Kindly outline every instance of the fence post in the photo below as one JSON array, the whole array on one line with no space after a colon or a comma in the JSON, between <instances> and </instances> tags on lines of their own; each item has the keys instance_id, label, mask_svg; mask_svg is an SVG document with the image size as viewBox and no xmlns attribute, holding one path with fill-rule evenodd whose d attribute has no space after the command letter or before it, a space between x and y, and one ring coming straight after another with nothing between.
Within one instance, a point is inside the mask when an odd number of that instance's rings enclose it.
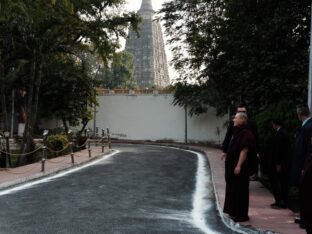
<instances>
[{"instance_id":1,"label":"fence post","mask_svg":"<svg viewBox=\"0 0 312 234\"><path fill-rule=\"evenodd\" d=\"M108 141L108 145L109 149L112 149L111 143L110 132L108 127L107 129L107 133Z\"/></svg>"},{"instance_id":2,"label":"fence post","mask_svg":"<svg viewBox=\"0 0 312 234\"><path fill-rule=\"evenodd\" d=\"M70 141L70 147L71 155L70 153L71 157L71 161L73 165L75 163L74 160L73 146L73 145L72 141L71 143Z\"/></svg>"},{"instance_id":3,"label":"fence post","mask_svg":"<svg viewBox=\"0 0 312 234\"><path fill-rule=\"evenodd\" d=\"M91 152L90 143L90 139L88 139L88 148L89 158L91 158Z\"/></svg>"},{"instance_id":4,"label":"fence post","mask_svg":"<svg viewBox=\"0 0 312 234\"><path fill-rule=\"evenodd\" d=\"M45 168L46 154L46 146L43 146L42 148L42 152L43 156L42 154L41 167L41 172L45 172Z\"/></svg>"},{"instance_id":5,"label":"fence post","mask_svg":"<svg viewBox=\"0 0 312 234\"><path fill-rule=\"evenodd\" d=\"M6 142L6 149L5 160L6 168L9 168L10 156L10 141L9 143L10 132L6 131L5 130L4 135Z\"/></svg>"},{"instance_id":6,"label":"fence post","mask_svg":"<svg viewBox=\"0 0 312 234\"><path fill-rule=\"evenodd\" d=\"M105 148L104 141L105 131L106 130L102 129L102 136L101 140L102 146L102 153L104 153L104 146Z\"/></svg>"},{"instance_id":7,"label":"fence post","mask_svg":"<svg viewBox=\"0 0 312 234\"><path fill-rule=\"evenodd\" d=\"M98 145L97 138L98 140L99 134L99 127L96 127L96 132L95 136L96 142L95 146L97 147Z\"/></svg>"}]
</instances>

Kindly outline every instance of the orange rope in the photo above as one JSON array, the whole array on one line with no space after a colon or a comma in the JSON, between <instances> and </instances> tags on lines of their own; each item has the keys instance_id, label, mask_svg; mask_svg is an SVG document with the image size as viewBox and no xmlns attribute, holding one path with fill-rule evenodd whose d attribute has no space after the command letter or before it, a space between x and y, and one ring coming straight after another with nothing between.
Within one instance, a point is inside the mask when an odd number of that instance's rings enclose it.
<instances>
[{"instance_id":1,"label":"orange rope","mask_svg":"<svg viewBox=\"0 0 312 234\"><path fill-rule=\"evenodd\" d=\"M22 154L15 154L7 152L0 150L1 153L7 154L13 156L25 156L30 155L40 150L41 148L42 150L42 146L40 146L40 147L33 151L28 153Z\"/></svg>"}]
</instances>

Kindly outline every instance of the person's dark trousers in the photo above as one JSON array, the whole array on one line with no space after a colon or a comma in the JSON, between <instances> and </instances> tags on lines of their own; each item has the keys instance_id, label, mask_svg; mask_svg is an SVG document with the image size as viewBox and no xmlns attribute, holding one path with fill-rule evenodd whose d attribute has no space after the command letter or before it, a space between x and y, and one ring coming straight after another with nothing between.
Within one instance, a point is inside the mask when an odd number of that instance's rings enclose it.
<instances>
[{"instance_id":1,"label":"person's dark trousers","mask_svg":"<svg viewBox=\"0 0 312 234\"><path fill-rule=\"evenodd\" d=\"M272 170L269 176L272 190L273 196L274 194L275 202L278 203L282 202L285 204L283 204L284 206L287 202L288 198L288 181L287 174L285 173L279 173L279 174L273 171Z\"/></svg>"},{"instance_id":2,"label":"person's dark trousers","mask_svg":"<svg viewBox=\"0 0 312 234\"><path fill-rule=\"evenodd\" d=\"M4 153L0 153L0 166L1 168L5 168L6 166L6 154Z\"/></svg>"},{"instance_id":3,"label":"person's dark trousers","mask_svg":"<svg viewBox=\"0 0 312 234\"><path fill-rule=\"evenodd\" d=\"M307 234L312 234L312 220L310 220L310 222L306 224L306 230Z\"/></svg>"},{"instance_id":4,"label":"person's dark trousers","mask_svg":"<svg viewBox=\"0 0 312 234\"><path fill-rule=\"evenodd\" d=\"M280 199L284 201L287 205L288 199L289 183L289 178L288 173L286 170L285 172L280 174L278 177L280 185L280 196L279 194Z\"/></svg>"},{"instance_id":5,"label":"person's dark trousers","mask_svg":"<svg viewBox=\"0 0 312 234\"><path fill-rule=\"evenodd\" d=\"M312 181L312 162L310 165L306 167L304 175L302 177L301 183L299 191L300 211L301 219L300 226L306 228L307 232L312 234L312 199L311 201L312 195L312 185L311 187Z\"/></svg>"},{"instance_id":6,"label":"person's dark trousers","mask_svg":"<svg viewBox=\"0 0 312 234\"><path fill-rule=\"evenodd\" d=\"M276 202L278 202L279 201L280 187L278 184L278 181L276 173L270 172L269 176L271 188L275 201Z\"/></svg>"}]
</instances>

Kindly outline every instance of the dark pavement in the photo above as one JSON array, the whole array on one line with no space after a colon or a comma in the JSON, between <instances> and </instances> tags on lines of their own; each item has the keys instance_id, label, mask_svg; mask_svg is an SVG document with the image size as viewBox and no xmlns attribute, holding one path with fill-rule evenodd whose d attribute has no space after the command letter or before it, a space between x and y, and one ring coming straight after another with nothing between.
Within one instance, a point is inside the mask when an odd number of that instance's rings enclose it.
<instances>
[{"instance_id":1,"label":"dark pavement","mask_svg":"<svg viewBox=\"0 0 312 234\"><path fill-rule=\"evenodd\" d=\"M92 158L90 158L87 149L75 153L75 163L72 164L70 155L46 161L46 172L40 172L41 162L17 168L0 170L0 203L1 207L0 218L0 234L15 233L133 233L142 234L146 233L232 233L221 224L224 223L232 229L240 233L261 233L302 234L307 233L294 222L294 213L287 209L279 210L271 209L270 205L274 200L272 194L258 181L250 182L250 203L249 210L250 222L235 223L222 213L225 189L224 170L224 161L220 160L221 150L205 146L175 145L173 146L202 151L203 156L196 162L196 155L184 152L181 157L185 163L170 155L183 152L179 150L166 150L160 147L154 147L134 145L120 147L113 144L114 149L118 148L126 151L107 159L109 150L106 146L104 156L100 147L91 147ZM40 183L29 189L7 194L7 188L21 184L38 179L64 171L82 168L90 163L95 164L104 157L102 162L92 167L88 167L76 173L70 174L63 178L56 178L47 183ZM150 178L150 174L161 175L154 168L164 168L167 174L184 180L177 183L175 179L164 176L160 176L161 180ZM142 167L141 160L145 161L151 168L146 168L141 172L127 169L123 162L130 162L135 168ZM138 195L128 194L130 184L134 185L131 190L137 190L144 194ZM144 154L141 150L146 150L151 160L138 156ZM146 181L150 180L157 185L165 186L156 190L152 184ZM196 185L189 183L195 179L195 174L202 178L196 181ZM128 182L131 177L138 178L137 184ZM99 182L95 182L99 172L102 176ZM167 194L167 199L160 194L156 194L157 191ZM189 200L193 195L197 197L196 202ZM114 206L122 207L121 211L115 211ZM165 177L171 184L163 185ZM194 166L198 162L198 168L196 173ZM140 185L148 186L145 191ZM170 191L178 188L176 194ZM164 224L167 228L158 228ZM186 176L180 175L185 170ZM189 168L185 169L186 161ZM220 223L219 213L223 222ZM172 158L167 162L158 160L166 160ZM173 171L169 168L173 164ZM182 196L186 200L180 201ZM110 181L112 177L117 180ZM159 196L159 201L154 200ZM157 160L153 163L152 158ZM148 199L151 203L147 204Z\"/></svg>"},{"instance_id":2,"label":"dark pavement","mask_svg":"<svg viewBox=\"0 0 312 234\"><path fill-rule=\"evenodd\" d=\"M132 234L173 233L197 234L204 233L234 233L226 228L219 216L217 209L210 174L203 171L209 171L207 158L193 153L176 149L156 146L133 145L129 146L113 146L120 152L93 165L69 174L40 183L26 189L6 194L0 196L0 234L17 234L26 233L33 234L78 233Z\"/></svg>"}]
</instances>

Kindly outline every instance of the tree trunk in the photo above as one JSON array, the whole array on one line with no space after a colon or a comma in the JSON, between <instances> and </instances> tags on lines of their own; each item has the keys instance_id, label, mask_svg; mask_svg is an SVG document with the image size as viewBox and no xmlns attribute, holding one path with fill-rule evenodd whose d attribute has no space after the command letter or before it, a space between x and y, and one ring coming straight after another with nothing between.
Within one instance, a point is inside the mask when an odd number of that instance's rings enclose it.
<instances>
[{"instance_id":1,"label":"tree trunk","mask_svg":"<svg viewBox=\"0 0 312 234\"><path fill-rule=\"evenodd\" d=\"M8 119L7 107L6 105L5 86L3 85L4 79L4 69L3 65L0 60L0 83L2 83L0 90L0 96L1 102L0 107L1 105L0 116L3 118L1 119L0 117L0 130L7 131L9 130ZM1 152L0 157L0 167L5 167L6 165L6 157L8 157L9 156ZM9 142L7 138L6 143L6 151L9 152L8 150L9 148Z\"/></svg>"},{"instance_id":2,"label":"tree trunk","mask_svg":"<svg viewBox=\"0 0 312 234\"><path fill-rule=\"evenodd\" d=\"M65 133L68 137L68 133L69 129L68 126L66 122L66 119L64 118L62 118L63 125L65 130Z\"/></svg>"},{"instance_id":3,"label":"tree trunk","mask_svg":"<svg viewBox=\"0 0 312 234\"><path fill-rule=\"evenodd\" d=\"M83 125L80 131L78 132L81 134L82 134L86 127L89 121L83 121L83 123L82 121Z\"/></svg>"},{"instance_id":4,"label":"tree trunk","mask_svg":"<svg viewBox=\"0 0 312 234\"><path fill-rule=\"evenodd\" d=\"M1 106L2 124L3 124L2 128L4 131L8 131L9 129L8 116L6 103L5 90L5 86L3 85L1 85L0 94L1 92ZM4 68L2 63L0 61L0 79L1 83L3 82L4 78Z\"/></svg>"},{"instance_id":5,"label":"tree trunk","mask_svg":"<svg viewBox=\"0 0 312 234\"><path fill-rule=\"evenodd\" d=\"M33 151L35 148L35 144L33 138L37 117L39 98L40 89L42 78L42 74L43 60L40 46L36 49L34 49L33 56L33 60L31 66L31 77L29 85L27 94L28 98L27 105L27 123L26 123L21 152L24 153ZM31 163L33 162L33 154L26 156L22 156L18 162L18 164Z\"/></svg>"},{"instance_id":6,"label":"tree trunk","mask_svg":"<svg viewBox=\"0 0 312 234\"><path fill-rule=\"evenodd\" d=\"M36 123L38 112L39 95L40 91L41 84L42 78L42 63L38 63L37 66L37 74L35 84L34 98L33 107L32 119L32 123L33 129ZM34 129L33 130L34 132Z\"/></svg>"},{"instance_id":7,"label":"tree trunk","mask_svg":"<svg viewBox=\"0 0 312 234\"><path fill-rule=\"evenodd\" d=\"M5 89L4 87L1 87L1 91L0 89L1 95L1 111L2 121L0 121L1 122L2 122L1 130L2 128L4 131L8 130L8 126L7 124L8 120L6 106Z\"/></svg>"},{"instance_id":8,"label":"tree trunk","mask_svg":"<svg viewBox=\"0 0 312 234\"><path fill-rule=\"evenodd\" d=\"M33 118L33 110L32 112L33 106L34 85L36 77L36 65L37 67L36 60L36 52L34 52L34 58L31 65L31 74L30 78L31 78L28 86L27 97L27 103L26 107L27 119L23 136L23 139L21 147L21 153L24 154L28 152L30 152L30 147L33 142L33 138L32 136L33 130L33 126L32 122ZM21 166L22 165L27 161L25 156L20 156L17 162L17 166Z\"/></svg>"}]
</instances>

